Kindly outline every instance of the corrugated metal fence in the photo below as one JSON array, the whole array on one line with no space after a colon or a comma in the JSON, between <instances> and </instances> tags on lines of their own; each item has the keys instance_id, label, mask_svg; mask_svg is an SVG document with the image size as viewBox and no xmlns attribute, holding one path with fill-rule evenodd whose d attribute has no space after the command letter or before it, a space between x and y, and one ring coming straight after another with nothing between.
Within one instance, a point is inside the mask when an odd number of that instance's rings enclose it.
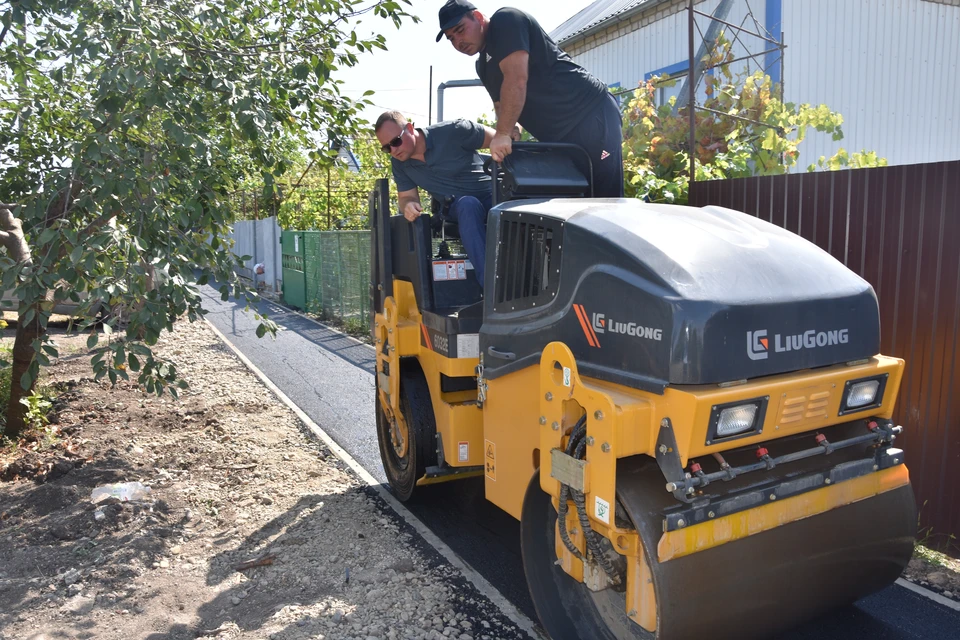
<instances>
[{"instance_id":1,"label":"corrugated metal fence","mask_svg":"<svg viewBox=\"0 0 960 640\"><path fill-rule=\"evenodd\" d=\"M366 322L366 315L369 310L370 233L366 230L329 232L311 231L283 231L284 280L283 285L284 300L289 305L318 314L323 318L345 320L353 318Z\"/></svg>"},{"instance_id":2,"label":"corrugated metal fence","mask_svg":"<svg viewBox=\"0 0 960 640\"><path fill-rule=\"evenodd\" d=\"M691 206L718 205L746 212L796 233L820 246L872 284L880 302L883 353L907 360L896 419L906 429L899 443L905 450L921 512L921 527L931 527L935 533L960 535L960 380L958 326L960 322L960 161L940 163L764 177L696 183L689 194ZM945 545L944 537L934 536L933 542Z\"/></svg>"}]
</instances>

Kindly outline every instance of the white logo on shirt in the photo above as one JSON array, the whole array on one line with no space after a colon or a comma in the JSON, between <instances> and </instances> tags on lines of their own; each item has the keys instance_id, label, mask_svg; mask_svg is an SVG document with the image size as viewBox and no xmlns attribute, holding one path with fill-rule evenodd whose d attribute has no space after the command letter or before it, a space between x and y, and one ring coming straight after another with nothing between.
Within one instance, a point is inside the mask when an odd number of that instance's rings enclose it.
<instances>
[{"instance_id":1,"label":"white logo on shirt","mask_svg":"<svg viewBox=\"0 0 960 640\"><path fill-rule=\"evenodd\" d=\"M490 54L488 52L486 55L486 61L489 62L490 62L492 58Z\"/></svg>"}]
</instances>

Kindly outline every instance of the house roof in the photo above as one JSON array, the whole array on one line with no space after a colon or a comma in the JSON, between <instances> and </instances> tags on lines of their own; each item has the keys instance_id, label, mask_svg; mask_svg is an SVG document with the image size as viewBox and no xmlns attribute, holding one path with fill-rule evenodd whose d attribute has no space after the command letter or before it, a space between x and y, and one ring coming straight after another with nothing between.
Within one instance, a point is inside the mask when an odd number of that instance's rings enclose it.
<instances>
[{"instance_id":1,"label":"house roof","mask_svg":"<svg viewBox=\"0 0 960 640\"><path fill-rule=\"evenodd\" d=\"M648 7L659 3L664 0L596 0L588 6L567 20L551 32L550 36L556 43L561 44L580 39L601 28L618 21Z\"/></svg>"}]
</instances>

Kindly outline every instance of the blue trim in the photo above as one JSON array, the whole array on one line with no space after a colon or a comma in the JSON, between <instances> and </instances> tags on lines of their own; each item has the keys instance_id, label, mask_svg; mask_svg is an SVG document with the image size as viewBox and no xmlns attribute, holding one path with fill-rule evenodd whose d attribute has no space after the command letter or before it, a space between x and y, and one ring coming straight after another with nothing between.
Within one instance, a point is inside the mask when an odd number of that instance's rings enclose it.
<instances>
[{"instance_id":1,"label":"blue trim","mask_svg":"<svg viewBox=\"0 0 960 640\"><path fill-rule=\"evenodd\" d=\"M680 72L687 71L689 68L689 62L686 60L646 73L644 77L645 82L654 76L662 76L664 75L671 76Z\"/></svg>"},{"instance_id":2,"label":"blue trim","mask_svg":"<svg viewBox=\"0 0 960 640\"><path fill-rule=\"evenodd\" d=\"M362 168L358 159L349 147L348 146L347 150L353 163L358 171Z\"/></svg>"},{"instance_id":3,"label":"blue trim","mask_svg":"<svg viewBox=\"0 0 960 640\"><path fill-rule=\"evenodd\" d=\"M765 30L776 40L780 41L782 32L782 0L766 0L765 13ZM781 83L781 69L780 52L771 52L766 54L764 65L767 73L775 84Z\"/></svg>"},{"instance_id":4,"label":"blue trim","mask_svg":"<svg viewBox=\"0 0 960 640\"><path fill-rule=\"evenodd\" d=\"M616 101L618 106L622 106L620 94L617 94L612 90L621 88L621 84L618 80L617 82L613 83L607 85L607 88Z\"/></svg>"}]
</instances>

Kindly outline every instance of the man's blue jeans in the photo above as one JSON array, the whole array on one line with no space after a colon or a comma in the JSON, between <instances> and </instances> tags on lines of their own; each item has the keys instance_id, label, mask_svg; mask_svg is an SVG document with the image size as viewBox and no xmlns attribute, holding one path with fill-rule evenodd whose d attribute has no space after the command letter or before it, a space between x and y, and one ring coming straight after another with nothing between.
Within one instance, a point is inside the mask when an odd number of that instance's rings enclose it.
<instances>
[{"instance_id":1,"label":"man's blue jeans","mask_svg":"<svg viewBox=\"0 0 960 640\"><path fill-rule=\"evenodd\" d=\"M449 211L450 218L458 223L460 237L469 259L474 267L476 276L482 289L484 284L484 276L486 237L486 218L492 202L492 196L488 195L484 197L464 196L457 197L451 205Z\"/></svg>"}]
</instances>

